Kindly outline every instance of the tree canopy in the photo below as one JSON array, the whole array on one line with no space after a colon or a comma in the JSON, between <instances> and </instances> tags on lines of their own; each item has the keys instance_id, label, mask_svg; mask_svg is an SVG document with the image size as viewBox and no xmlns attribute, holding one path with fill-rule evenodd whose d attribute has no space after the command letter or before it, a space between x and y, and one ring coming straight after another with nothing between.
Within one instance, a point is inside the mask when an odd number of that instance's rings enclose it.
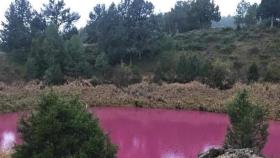
<instances>
[{"instance_id":1,"label":"tree canopy","mask_svg":"<svg viewBox=\"0 0 280 158\"><path fill-rule=\"evenodd\" d=\"M155 42L160 37L159 28L154 17L153 11L154 7L152 3L142 0L126 0L117 5L113 3L106 9L105 5L97 5L94 9L90 14L90 20L88 24L86 29L89 36L88 41L97 42L101 50L107 54L110 64L121 63L122 61L128 63L141 58L152 53L154 49L153 47Z\"/></svg>"},{"instance_id":2,"label":"tree canopy","mask_svg":"<svg viewBox=\"0 0 280 158\"><path fill-rule=\"evenodd\" d=\"M221 17L220 15L219 8L214 2L215 1L205 0L191 0L187 1L178 1L175 6L166 16L166 25L168 31L175 32L184 32L195 29L208 28L212 27L211 26L212 21L220 21Z\"/></svg>"},{"instance_id":3,"label":"tree canopy","mask_svg":"<svg viewBox=\"0 0 280 158\"><path fill-rule=\"evenodd\" d=\"M271 27L275 26L274 25L275 20L278 18L280 18L280 1L278 0L262 0L259 7L259 11L258 14L264 19L270 19L271 21Z\"/></svg>"},{"instance_id":4,"label":"tree canopy","mask_svg":"<svg viewBox=\"0 0 280 158\"><path fill-rule=\"evenodd\" d=\"M62 29L69 29L74 26L72 24L78 20L79 20L80 16L78 13L70 11L70 8L65 8L65 4L64 0L49 0L49 2L48 3L43 5L43 7L42 12L46 20L49 24L54 24L58 26L59 28L62 27L64 28Z\"/></svg>"},{"instance_id":5,"label":"tree canopy","mask_svg":"<svg viewBox=\"0 0 280 158\"><path fill-rule=\"evenodd\" d=\"M30 24L32 20L32 14L33 14L31 6L28 0L15 0L15 1L11 3L9 9L5 12L6 22L2 22L3 29L0 32L0 33L2 48L6 51L17 61L25 61L26 59L27 53L30 47L31 41L31 33Z\"/></svg>"},{"instance_id":6,"label":"tree canopy","mask_svg":"<svg viewBox=\"0 0 280 158\"><path fill-rule=\"evenodd\" d=\"M257 14L258 4L254 3L252 6L249 2L244 1L246 0L241 0L241 2L239 2L236 10L236 14L234 18L235 18L235 24L236 24L238 28L245 27L245 26L247 27L255 25L257 22Z\"/></svg>"}]
</instances>

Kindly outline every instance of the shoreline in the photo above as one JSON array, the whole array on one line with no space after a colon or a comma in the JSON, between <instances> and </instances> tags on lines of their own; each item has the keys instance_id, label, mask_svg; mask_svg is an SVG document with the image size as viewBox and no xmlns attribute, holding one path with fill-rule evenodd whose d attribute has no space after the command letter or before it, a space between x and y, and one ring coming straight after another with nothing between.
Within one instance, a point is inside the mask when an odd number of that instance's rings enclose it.
<instances>
[{"instance_id":1,"label":"shoreline","mask_svg":"<svg viewBox=\"0 0 280 158\"><path fill-rule=\"evenodd\" d=\"M245 85L238 82L232 89L226 90L222 90L210 88L209 87L198 82L193 82L185 84L180 84L176 83L170 84L165 83L161 85L143 82L138 84L131 85L123 88L119 88L113 85L102 85L94 86L83 84L79 81L75 81L65 85L48 87L43 89L37 84L31 83L13 86L10 85L0 86L0 113L4 113L31 110L36 106L39 97L44 93L50 91L54 91L66 96L72 97L75 96L79 98L83 103L89 107L134 107L152 109L160 108L161 109L175 109L180 110L225 113L225 106L234 96L237 92L243 89L248 89L250 96L250 100L259 105L261 105L267 109L269 113L269 118L275 120L280 120L280 93L280 84L262 83L257 83L250 85Z\"/></svg>"}]
</instances>

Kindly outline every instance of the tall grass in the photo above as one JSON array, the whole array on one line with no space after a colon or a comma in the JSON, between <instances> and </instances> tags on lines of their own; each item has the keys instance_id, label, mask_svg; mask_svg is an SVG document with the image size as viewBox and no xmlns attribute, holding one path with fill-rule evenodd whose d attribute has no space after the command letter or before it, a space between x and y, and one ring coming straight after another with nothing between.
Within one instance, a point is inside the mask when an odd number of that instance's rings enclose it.
<instances>
[{"instance_id":1,"label":"tall grass","mask_svg":"<svg viewBox=\"0 0 280 158\"><path fill-rule=\"evenodd\" d=\"M164 108L173 109L198 110L217 112L225 112L225 108L224 104L231 100L235 93L243 89L247 89L250 94L250 100L255 103L259 103L267 108L269 113L269 118L280 120L280 84L264 83L257 83L249 85L238 83L234 85L232 89L224 90L214 89L198 82L193 82L185 84L180 84L176 83L170 84L164 83L160 85L152 83L144 82L120 88L113 85L104 85L92 86L88 81L76 81L63 85L44 88L35 82L26 84L20 84L7 86L7 85L2 86L0 93L0 112L6 112L26 110L32 109L36 105L38 96L46 91L53 90L63 94L64 95L78 95L82 101L91 106L133 106L149 108Z\"/></svg>"}]
</instances>

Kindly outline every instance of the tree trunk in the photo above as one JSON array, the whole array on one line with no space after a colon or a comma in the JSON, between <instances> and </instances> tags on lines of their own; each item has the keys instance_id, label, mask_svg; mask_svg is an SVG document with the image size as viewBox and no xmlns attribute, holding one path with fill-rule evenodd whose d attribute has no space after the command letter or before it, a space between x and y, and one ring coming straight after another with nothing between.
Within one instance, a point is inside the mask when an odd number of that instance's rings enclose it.
<instances>
[{"instance_id":1,"label":"tree trunk","mask_svg":"<svg viewBox=\"0 0 280 158\"><path fill-rule=\"evenodd\" d=\"M273 28L274 26L274 17L272 15L271 20L271 24L270 28Z\"/></svg>"}]
</instances>

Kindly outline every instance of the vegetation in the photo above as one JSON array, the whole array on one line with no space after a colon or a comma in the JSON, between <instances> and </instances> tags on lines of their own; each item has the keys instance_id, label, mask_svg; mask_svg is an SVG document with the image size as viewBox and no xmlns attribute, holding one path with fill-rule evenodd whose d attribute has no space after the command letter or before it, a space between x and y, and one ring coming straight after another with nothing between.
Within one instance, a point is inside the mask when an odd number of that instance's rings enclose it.
<instances>
[{"instance_id":1,"label":"vegetation","mask_svg":"<svg viewBox=\"0 0 280 158\"><path fill-rule=\"evenodd\" d=\"M224 90L232 88L236 81L243 83L262 82L272 82L276 84L280 81L279 76L279 38L280 32L278 28L268 29L265 21L277 18L278 14L272 14L267 11L273 1L263 0L260 6L241 1L235 19L242 26L240 29L228 28L211 29L211 22L220 20L219 7L210 0L201 0L185 2L178 2L171 12L164 14L155 14L152 3L141 0L125 0L118 4L113 4L108 7L101 4L96 6L90 14L90 19L87 25L79 31L73 25L79 19L79 15L66 8L63 0L51 0L43 6L42 12L34 11L27 0L15 0L7 11L6 20L0 33L2 50L7 53L1 54L0 81L7 83L14 83L20 81L32 81L40 83L42 89L47 85L57 85L79 79L90 79L94 85L113 83L119 87L144 81L161 83L165 82L172 83L176 82L185 83L196 81L202 82L212 88L218 88ZM19 105L25 108L34 100L18 97L20 104L10 100L5 96L2 104L6 107L0 110L16 110L13 106ZM263 22L256 17L261 15ZM273 20L274 28L277 21ZM274 112L273 117L278 117Z\"/></svg>"},{"instance_id":2,"label":"vegetation","mask_svg":"<svg viewBox=\"0 0 280 158\"><path fill-rule=\"evenodd\" d=\"M12 157L18 158L25 157L104 157L108 158L115 157L116 149L100 128L96 119L92 119L77 99L70 99L50 93L39 99L40 95L53 89L67 96L78 94L83 102L93 105L133 105L137 107L157 107L225 112L229 113L231 123L225 144L229 148L252 148L259 153L263 147L267 136L267 116L276 119L280 119L279 100L280 65L279 61L280 43L279 36L280 0L262 0L260 4L251 4L243 0L238 5L235 16L221 17L219 7L211 0L200 0L178 1L170 12L155 14L153 3L143 0L122 0L119 4L112 3L109 7L99 3L89 14L89 20L86 26L78 30L74 24L80 18L79 14L71 11L62 0L49 0L42 8L40 12L34 11L28 0L14 0L6 12L6 21L2 23L3 28L0 32L1 51L6 53L0 53L0 112L24 110L38 108L30 117L22 120L19 127L23 140L23 144L18 146ZM226 107L224 103L236 92L248 87L252 95L250 99L246 91L241 92L233 102ZM268 115L261 106L256 106L254 102L259 102L268 107ZM217 28L221 25L230 27ZM222 19L221 24L217 23Z\"/></svg>"},{"instance_id":3,"label":"vegetation","mask_svg":"<svg viewBox=\"0 0 280 158\"><path fill-rule=\"evenodd\" d=\"M235 22L237 26L237 28L246 27L244 26L248 27L253 26L257 24L257 14L258 4L255 3L252 5L244 0L242 0L238 5L236 10L237 14L235 17Z\"/></svg>"},{"instance_id":4,"label":"vegetation","mask_svg":"<svg viewBox=\"0 0 280 158\"><path fill-rule=\"evenodd\" d=\"M270 82L279 82L280 80L280 71L279 67L280 68L278 64L272 64L268 65L267 71L265 75L264 80Z\"/></svg>"},{"instance_id":5,"label":"vegetation","mask_svg":"<svg viewBox=\"0 0 280 158\"><path fill-rule=\"evenodd\" d=\"M280 5L280 2L276 0L262 0L260 4L259 10L258 14L264 19L266 19L270 21L270 27L272 28L274 27L274 23L276 23L276 19L280 17L280 13L279 9Z\"/></svg>"},{"instance_id":6,"label":"vegetation","mask_svg":"<svg viewBox=\"0 0 280 158\"><path fill-rule=\"evenodd\" d=\"M256 64L257 63L254 63L249 67L248 74L247 78L249 82L255 82L259 80L259 76L258 67Z\"/></svg>"},{"instance_id":7,"label":"vegetation","mask_svg":"<svg viewBox=\"0 0 280 158\"><path fill-rule=\"evenodd\" d=\"M52 92L43 96L40 100L36 112L32 113L30 117L22 119L18 127L22 137L23 143L17 146L15 153L11 156L14 158L24 158L28 157L33 158L37 157L46 158L52 157L54 158L77 157L84 158L93 157L112 158L116 157L116 147L112 145L108 137L103 132L99 126L97 118L92 118L91 114L86 111L86 109L78 99L70 99L63 97Z\"/></svg>"},{"instance_id":8,"label":"vegetation","mask_svg":"<svg viewBox=\"0 0 280 158\"><path fill-rule=\"evenodd\" d=\"M177 64L176 71L177 76L177 80L184 83L192 81L199 77L201 77L201 78L207 75L209 67L208 69L207 65L208 66L206 62L195 56L193 56L187 57L186 55L182 55L179 60Z\"/></svg>"},{"instance_id":9,"label":"vegetation","mask_svg":"<svg viewBox=\"0 0 280 158\"><path fill-rule=\"evenodd\" d=\"M228 130L225 143L225 147L228 148L238 149L247 148L252 148L258 154L260 154L266 142L268 134L267 129L268 129L268 125L266 111L260 106L255 105L251 103L248 99L248 92L244 90L237 95L233 102L228 105L227 110L230 120L231 125Z\"/></svg>"},{"instance_id":10,"label":"vegetation","mask_svg":"<svg viewBox=\"0 0 280 158\"><path fill-rule=\"evenodd\" d=\"M195 1L178 1L175 5L175 7L170 11L172 12L167 13L164 18L166 18L164 28L166 32L171 33L180 33L185 32L196 29L201 29L210 28L211 26L211 21L220 21L221 18L219 10L219 6L218 6L213 2L215 1L205 0L197 0Z\"/></svg>"},{"instance_id":11,"label":"vegetation","mask_svg":"<svg viewBox=\"0 0 280 158\"><path fill-rule=\"evenodd\" d=\"M11 65L18 65L20 72L21 80L31 80L38 79L43 81L45 85L51 85L62 84L69 80L93 78L100 83L115 83L118 87L140 82L145 75L157 82L178 82L185 83L196 80L215 88L224 89L231 88L235 81L240 81L245 83L254 81L278 82L278 74L270 65L280 65L273 60L278 58L277 54L280 50L278 37L279 29L272 30L266 28L266 20L272 20L273 24L277 23L278 12L273 7L273 1L265 0L259 5L249 3L243 0L239 3L234 20L239 29L235 30L231 28L215 29L210 29L212 22L217 22L221 19L219 8L213 1L205 0L178 1L170 12L163 14L155 14L153 4L143 0L126 0L116 4L112 3L108 8L102 4L96 5L90 14L88 24L79 31L75 28L74 23L80 18L79 14L71 11L62 0L50 0L43 7L41 12L34 11L27 0L15 0L10 6L6 13L6 20L0 33L2 49L6 52L10 63L16 63ZM6 83L8 77L1 77ZM258 17L263 17L261 22ZM251 63L255 63L251 68ZM259 42L264 43L260 46Z\"/></svg>"},{"instance_id":12,"label":"vegetation","mask_svg":"<svg viewBox=\"0 0 280 158\"><path fill-rule=\"evenodd\" d=\"M174 83L170 84L162 83L161 85L153 83L144 82L127 86L128 87L117 87L111 84L104 84L95 86L91 86L90 81L74 81L64 85L54 86L51 88L42 86L42 84L32 82L27 84L7 85L0 85L0 112L11 112L29 110L34 109L38 103L38 99L42 93L48 92L51 89L67 96L71 96L75 95L79 97L83 103L92 106L116 106L133 107L136 103L140 105L144 108L159 108L174 109L199 110L213 112L226 112L226 108L225 103L231 100L232 96L243 89L247 89L250 94L250 101L264 106L268 111L269 118L276 120L280 120L279 100L280 88L279 84L267 83L263 84L257 83L253 83L249 85L238 83L234 85L232 89L224 90L214 89L195 81L185 84Z\"/></svg>"},{"instance_id":13,"label":"vegetation","mask_svg":"<svg viewBox=\"0 0 280 158\"><path fill-rule=\"evenodd\" d=\"M2 47L5 51L10 52L9 55L15 60L19 62L23 62L25 61L27 57L27 53L29 50L31 43L32 39L31 34L31 30L29 26L28 28L28 24L30 24L32 20L32 14L31 7L30 3L26 0L15 0L14 3L11 3L10 7L6 12L5 16L7 21L6 23L2 22L3 30L1 30L1 43Z\"/></svg>"}]
</instances>

